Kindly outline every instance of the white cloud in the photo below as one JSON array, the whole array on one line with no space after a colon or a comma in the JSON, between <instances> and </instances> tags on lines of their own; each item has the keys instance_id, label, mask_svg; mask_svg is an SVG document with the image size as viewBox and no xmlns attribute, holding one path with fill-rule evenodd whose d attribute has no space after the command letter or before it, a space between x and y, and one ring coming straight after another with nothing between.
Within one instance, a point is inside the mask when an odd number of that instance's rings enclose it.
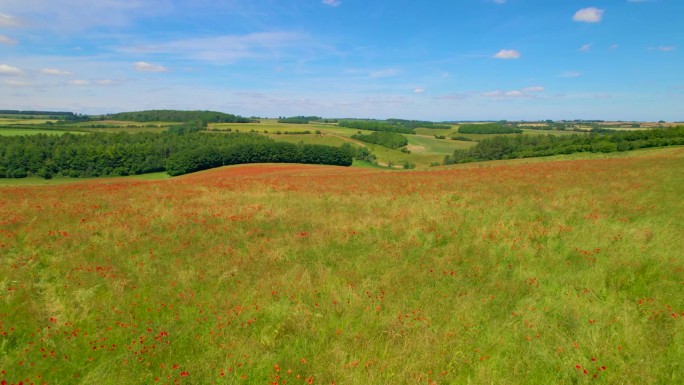
<instances>
[{"instance_id":1,"label":"white cloud","mask_svg":"<svg viewBox=\"0 0 684 385\"><path fill-rule=\"evenodd\" d=\"M666 52L674 51L675 49L675 47L673 46L662 46L662 45L657 48L659 51Z\"/></svg>"},{"instance_id":2,"label":"white cloud","mask_svg":"<svg viewBox=\"0 0 684 385\"><path fill-rule=\"evenodd\" d=\"M583 44L579 49L580 52L589 52L591 49L592 44Z\"/></svg>"},{"instance_id":3,"label":"white cloud","mask_svg":"<svg viewBox=\"0 0 684 385\"><path fill-rule=\"evenodd\" d=\"M322 3L329 6L336 7L340 5L341 5L341 0L323 0Z\"/></svg>"},{"instance_id":4,"label":"white cloud","mask_svg":"<svg viewBox=\"0 0 684 385\"><path fill-rule=\"evenodd\" d=\"M102 86L109 86L117 84L117 81L110 79L102 79L95 81L95 84Z\"/></svg>"},{"instance_id":5,"label":"white cloud","mask_svg":"<svg viewBox=\"0 0 684 385\"><path fill-rule=\"evenodd\" d=\"M86 86L90 84L90 82L86 80L72 80L68 82L70 85L79 86Z\"/></svg>"},{"instance_id":6,"label":"white cloud","mask_svg":"<svg viewBox=\"0 0 684 385\"><path fill-rule=\"evenodd\" d=\"M196 38L157 43L146 44L133 47L125 47L120 50L127 53L160 54L177 55L193 60L200 60L225 63L245 59L259 59L266 58L270 59L276 56L280 59L291 56L301 60L302 55L306 55L320 47L306 35L295 32L261 32L242 35L227 35L203 38Z\"/></svg>"},{"instance_id":7,"label":"white cloud","mask_svg":"<svg viewBox=\"0 0 684 385\"><path fill-rule=\"evenodd\" d=\"M415 94L422 94L426 92L425 88L422 88L418 87L420 88L415 88L414 91Z\"/></svg>"},{"instance_id":8,"label":"white cloud","mask_svg":"<svg viewBox=\"0 0 684 385\"><path fill-rule=\"evenodd\" d=\"M143 61L138 62L134 63L134 67L137 71L144 72L166 72L169 70L165 67L160 65L151 64Z\"/></svg>"},{"instance_id":9,"label":"white cloud","mask_svg":"<svg viewBox=\"0 0 684 385\"><path fill-rule=\"evenodd\" d=\"M599 9L594 7L590 7L588 8L584 8L577 11L573 17L573 20L579 22L593 23L600 22L603 16L604 10Z\"/></svg>"},{"instance_id":10,"label":"white cloud","mask_svg":"<svg viewBox=\"0 0 684 385\"><path fill-rule=\"evenodd\" d=\"M368 77L375 78L381 78L392 77L397 76L400 72L402 72L397 69L389 68L391 69L385 69L371 72Z\"/></svg>"},{"instance_id":11,"label":"white cloud","mask_svg":"<svg viewBox=\"0 0 684 385\"><path fill-rule=\"evenodd\" d=\"M21 76L24 74L23 71L18 68L5 64L0 64L0 75L11 76Z\"/></svg>"},{"instance_id":12,"label":"white cloud","mask_svg":"<svg viewBox=\"0 0 684 385\"><path fill-rule=\"evenodd\" d=\"M28 26L34 29L40 29L57 31L61 34L71 33L104 26L124 26L129 25L136 19L150 15L159 14L168 9L169 1L165 0L150 1L146 0L42 0L0 0L0 9L7 13L0 14L0 26ZM20 15L21 19L16 18L10 15Z\"/></svg>"},{"instance_id":13,"label":"white cloud","mask_svg":"<svg viewBox=\"0 0 684 385\"><path fill-rule=\"evenodd\" d=\"M484 92L481 93L482 96L493 99L498 100L510 99L527 98L534 98L538 97L538 93L543 92L545 87L539 86L531 86L533 87L528 87L517 90L513 90L507 91L499 90Z\"/></svg>"},{"instance_id":14,"label":"white cloud","mask_svg":"<svg viewBox=\"0 0 684 385\"><path fill-rule=\"evenodd\" d=\"M3 13L0 12L0 27L15 27L20 25L19 21L14 17L10 15Z\"/></svg>"},{"instance_id":15,"label":"white cloud","mask_svg":"<svg viewBox=\"0 0 684 385\"><path fill-rule=\"evenodd\" d=\"M41 70L41 73L46 75L57 76L69 76L74 75L70 72L53 68L46 68Z\"/></svg>"},{"instance_id":16,"label":"white cloud","mask_svg":"<svg viewBox=\"0 0 684 385\"><path fill-rule=\"evenodd\" d=\"M568 71L564 72L557 76L564 78L575 78L581 76L581 73L576 71Z\"/></svg>"},{"instance_id":17,"label":"white cloud","mask_svg":"<svg viewBox=\"0 0 684 385\"><path fill-rule=\"evenodd\" d=\"M492 57L499 59L519 59L521 56L520 52L515 50L510 50L502 49Z\"/></svg>"},{"instance_id":18,"label":"white cloud","mask_svg":"<svg viewBox=\"0 0 684 385\"><path fill-rule=\"evenodd\" d=\"M614 44L609 47L612 50L614 50L620 47L619 46L618 44Z\"/></svg>"},{"instance_id":19,"label":"white cloud","mask_svg":"<svg viewBox=\"0 0 684 385\"><path fill-rule=\"evenodd\" d=\"M18 41L14 39L8 37L4 35L0 35L0 44L7 45L14 45L18 43Z\"/></svg>"},{"instance_id":20,"label":"white cloud","mask_svg":"<svg viewBox=\"0 0 684 385\"><path fill-rule=\"evenodd\" d=\"M33 85L29 83L24 81L12 79L4 80L4 84L10 87L19 88L25 88L30 87Z\"/></svg>"}]
</instances>

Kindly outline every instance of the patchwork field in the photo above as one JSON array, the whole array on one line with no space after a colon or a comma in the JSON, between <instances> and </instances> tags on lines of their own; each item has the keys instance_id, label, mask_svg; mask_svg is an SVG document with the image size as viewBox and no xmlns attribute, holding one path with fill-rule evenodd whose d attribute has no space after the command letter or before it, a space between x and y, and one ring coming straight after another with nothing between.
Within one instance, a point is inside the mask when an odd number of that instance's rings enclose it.
<instances>
[{"instance_id":1,"label":"patchwork field","mask_svg":"<svg viewBox=\"0 0 684 385\"><path fill-rule=\"evenodd\" d=\"M0 136L10 136L33 135L43 134L48 135L61 135L70 131L60 130L51 130L39 129L25 128L27 129L19 128L10 128L0 127ZM74 133L79 133L77 132L71 132Z\"/></svg>"},{"instance_id":2,"label":"patchwork field","mask_svg":"<svg viewBox=\"0 0 684 385\"><path fill-rule=\"evenodd\" d=\"M616 384L679 383L684 377L684 264L681 248L684 231L684 147L619 155L493 162L420 171L399 171L295 165L246 165L222 168L165 180L107 179L58 185L0 186L0 380L4 384L120 384L124 383L239 384L384 384L391 383L462 384Z\"/></svg>"},{"instance_id":3,"label":"patchwork field","mask_svg":"<svg viewBox=\"0 0 684 385\"><path fill-rule=\"evenodd\" d=\"M295 124L279 123L273 120L264 120L260 123L246 124L227 123L210 125L210 130L221 132L229 130L244 132L252 131L267 135L275 140L293 143L322 144L337 146L347 143L357 147L366 147L377 156L378 163L384 166L392 165L400 169L405 161L420 167L427 167L434 163L441 163L446 155L451 155L454 150L469 147L475 144L474 142L465 142L446 139L437 139L433 136L457 132L455 129L445 130L435 130L420 128L416 130L418 135L405 135L409 142L412 153L408 154L396 149L392 149L379 145L363 142L350 137L359 132L369 135L372 131L352 129L329 124ZM302 134L307 130L310 134Z\"/></svg>"}]
</instances>

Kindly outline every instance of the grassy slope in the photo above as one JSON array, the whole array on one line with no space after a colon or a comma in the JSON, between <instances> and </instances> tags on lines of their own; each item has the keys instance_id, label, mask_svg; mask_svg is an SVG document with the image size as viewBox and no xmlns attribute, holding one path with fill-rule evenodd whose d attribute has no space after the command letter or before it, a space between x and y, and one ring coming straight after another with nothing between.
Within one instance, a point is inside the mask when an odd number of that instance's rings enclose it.
<instances>
[{"instance_id":1,"label":"grassy slope","mask_svg":"<svg viewBox=\"0 0 684 385\"><path fill-rule=\"evenodd\" d=\"M61 135L65 133L70 132L65 130L50 130L32 129L10 128L6 128L0 127L0 136L10 136L33 135L44 134L51 135L49 134L56 135ZM77 132L71 132L74 133L79 133Z\"/></svg>"},{"instance_id":2,"label":"grassy slope","mask_svg":"<svg viewBox=\"0 0 684 385\"><path fill-rule=\"evenodd\" d=\"M468 137L474 141L492 137L492 135L468 134L461 134L457 132L458 126L454 126L450 129L434 129L420 128L416 129L417 135L405 135L408 139L412 154L406 154L397 149L391 149L354 140L350 137L360 131L367 135L370 131L351 129L329 124L281 124L274 120L262 120L261 123L247 124L237 124L231 123L211 124L210 129L219 131L236 130L243 132L255 131L269 136L275 140L296 143L302 142L306 143L323 144L338 146L346 142L356 146L366 146L377 156L380 163L385 165L391 163L399 167L406 161L421 167L426 167L435 162L441 163L446 155L452 155L454 150L474 146L476 142L458 141L447 139L453 135ZM573 133L569 132L530 130L526 129L523 134L528 135L550 134L555 135L567 135ZM311 134L285 135L286 131L294 132L299 131L310 131ZM446 140L436 139L435 135L447 136ZM322 134L314 134L318 130Z\"/></svg>"},{"instance_id":3,"label":"grassy slope","mask_svg":"<svg viewBox=\"0 0 684 385\"><path fill-rule=\"evenodd\" d=\"M0 125L4 124L11 125L32 125L43 124L49 122L56 123L58 120L44 119L37 118L35 119L24 119L10 118L6 118L0 117Z\"/></svg>"},{"instance_id":4,"label":"grassy slope","mask_svg":"<svg viewBox=\"0 0 684 385\"><path fill-rule=\"evenodd\" d=\"M306 125L290 124L280 124L273 120L265 120L260 123L252 124L211 124L210 128L216 130L238 130L242 132L253 130L260 133L265 133L275 140L296 143L301 141L305 143L324 144L339 146L344 143L349 143L355 146L366 146L378 157L378 161L383 164L393 163L400 166L406 161L413 163L420 167L427 167L433 162L441 162L445 155L451 155L455 149L471 146L475 143L435 139L433 135L440 131L450 132L454 130L429 130L427 135L406 135L410 144L421 147L411 154L406 154L396 149L395 150L351 139L351 136L360 131L367 135L370 131L351 129L329 124L310 124ZM312 133L308 135L288 135L282 134L286 131L308 131ZM314 134L318 130L322 134ZM276 135L279 130L281 135Z\"/></svg>"},{"instance_id":5,"label":"grassy slope","mask_svg":"<svg viewBox=\"0 0 684 385\"><path fill-rule=\"evenodd\" d=\"M351 384L410 383L589 383L595 374L599 383L635 384L676 382L684 376L684 298L681 293L683 263L678 248L684 228L683 194L684 148L638 152L620 158L497 162L424 171L396 172L300 165L244 165L213 170L164 181L117 180L77 183L60 186L0 188L0 249L4 253L0 276L0 380L67 384L162 383L264 383L277 381Z\"/></svg>"}]
</instances>

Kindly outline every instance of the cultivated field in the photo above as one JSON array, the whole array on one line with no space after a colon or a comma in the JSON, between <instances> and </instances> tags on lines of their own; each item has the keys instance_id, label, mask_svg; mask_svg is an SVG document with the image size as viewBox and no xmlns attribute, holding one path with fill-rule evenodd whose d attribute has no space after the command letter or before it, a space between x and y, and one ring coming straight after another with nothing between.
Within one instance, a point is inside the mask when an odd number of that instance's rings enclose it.
<instances>
[{"instance_id":1,"label":"cultivated field","mask_svg":"<svg viewBox=\"0 0 684 385\"><path fill-rule=\"evenodd\" d=\"M323 144L337 146L348 143L356 147L366 147L377 156L379 164L386 166L391 165L400 168L405 161L420 167L426 167L433 163L441 163L446 155L451 155L454 150L469 147L475 144L474 142L465 142L446 139L436 139L433 135L446 135L456 132L456 129L444 130L416 129L417 135L405 135L409 142L412 153L408 154L396 149L392 149L354 139L350 137L359 132L368 135L371 131L346 128L331 124L289 124L278 123L273 120L264 120L260 123L248 124L238 124L230 123L210 125L210 130L218 131L237 130L241 132L253 131L258 133L267 135L275 140L294 143ZM310 134L302 134L303 131L310 131Z\"/></svg>"},{"instance_id":2,"label":"cultivated field","mask_svg":"<svg viewBox=\"0 0 684 385\"><path fill-rule=\"evenodd\" d=\"M684 265L681 247L684 230L684 148L632 152L618 157L598 156L494 162L421 171L399 171L295 165L244 165L217 169L165 180L112 179L48 186L5 186L0 189L0 377L1 383L96 384L152 383L215 384L415 384L644 384L679 383L684 377Z\"/></svg>"},{"instance_id":3,"label":"cultivated field","mask_svg":"<svg viewBox=\"0 0 684 385\"><path fill-rule=\"evenodd\" d=\"M60 130L49 130L43 129L25 128L27 129L19 128L12 128L0 127L0 136L11 136L34 135L42 134L51 135L61 135L70 131ZM77 132L71 132L74 133L79 133Z\"/></svg>"}]
</instances>

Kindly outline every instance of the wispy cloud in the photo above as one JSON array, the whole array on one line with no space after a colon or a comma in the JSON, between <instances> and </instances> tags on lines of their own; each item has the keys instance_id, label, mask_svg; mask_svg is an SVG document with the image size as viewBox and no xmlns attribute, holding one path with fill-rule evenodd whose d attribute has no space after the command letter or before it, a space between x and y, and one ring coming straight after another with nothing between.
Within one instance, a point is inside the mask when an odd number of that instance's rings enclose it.
<instances>
[{"instance_id":1,"label":"wispy cloud","mask_svg":"<svg viewBox=\"0 0 684 385\"><path fill-rule=\"evenodd\" d=\"M581 73L576 71L567 71L558 75L559 77L566 78L575 78L581 76Z\"/></svg>"},{"instance_id":2,"label":"wispy cloud","mask_svg":"<svg viewBox=\"0 0 684 385\"><path fill-rule=\"evenodd\" d=\"M413 92L416 94L422 94L426 92L426 89L421 87L417 87L419 88L415 88Z\"/></svg>"},{"instance_id":3,"label":"wispy cloud","mask_svg":"<svg viewBox=\"0 0 684 385\"><path fill-rule=\"evenodd\" d=\"M491 0L495 3L498 4L502 4L506 3L507 0Z\"/></svg>"},{"instance_id":4,"label":"wispy cloud","mask_svg":"<svg viewBox=\"0 0 684 385\"><path fill-rule=\"evenodd\" d=\"M15 27L20 25L20 23L18 19L13 16L3 13L0 12L0 27Z\"/></svg>"},{"instance_id":5,"label":"wispy cloud","mask_svg":"<svg viewBox=\"0 0 684 385\"><path fill-rule=\"evenodd\" d=\"M24 26L34 29L42 29L58 31L63 34L86 30L94 27L109 26L120 26L129 25L134 19L161 12L167 7L168 2L164 0L147 1L143 0L103 0L99 1L85 0L18 0L0 1L4 11L9 13L0 13L0 26ZM10 14L21 15L20 20Z\"/></svg>"},{"instance_id":6,"label":"wispy cloud","mask_svg":"<svg viewBox=\"0 0 684 385\"><path fill-rule=\"evenodd\" d=\"M675 47L673 46L662 46L662 45L657 48L659 51L666 52L674 51L675 49Z\"/></svg>"},{"instance_id":7,"label":"wispy cloud","mask_svg":"<svg viewBox=\"0 0 684 385\"><path fill-rule=\"evenodd\" d=\"M66 83L73 86L85 87L83 86L103 86L101 87L109 86L113 86L118 85L123 83L123 81L110 79L94 79L96 80L75 79L70 81Z\"/></svg>"},{"instance_id":8,"label":"wispy cloud","mask_svg":"<svg viewBox=\"0 0 684 385\"><path fill-rule=\"evenodd\" d=\"M322 3L329 6L334 7L338 7L340 4L341 6L341 0L322 0Z\"/></svg>"},{"instance_id":9,"label":"wispy cloud","mask_svg":"<svg viewBox=\"0 0 684 385\"><path fill-rule=\"evenodd\" d=\"M310 49L315 45L307 35L296 32L262 32L242 35L228 35L187 39L158 43L144 44L132 47L127 47L120 49L124 52L142 54L164 54L178 56L188 59L228 63L243 59L271 58L275 55L280 57L288 54L297 55Z\"/></svg>"},{"instance_id":10,"label":"wispy cloud","mask_svg":"<svg viewBox=\"0 0 684 385\"><path fill-rule=\"evenodd\" d=\"M379 70L371 72L369 75L370 78L382 78L393 77L398 75L402 72L400 70L393 68L389 68L387 69Z\"/></svg>"},{"instance_id":11,"label":"wispy cloud","mask_svg":"<svg viewBox=\"0 0 684 385\"><path fill-rule=\"evenodd\" d=\"M168 70L167 68L161 65L158 65L149 63L142 61L133 64L136 71L145 72L167 72Z\"/></svg>"},{"instance_id":12,"label":"wispy cloud","mask_svg":"<svg viewBox=\"0 0 684 385\"><path fill-rule=\"evenodd\" d=\"M480 94L485 97L497 100L511 99L522 98L533 98L538 97L538 93L543 92L545 87L539 86L531 86L533 87L528 87L517 90L512 90L508 91L498 90L483 92Z\"/></svg>"},{"instance_id":13,"label":"wispy cloud","mask_svg":"<svg viewBox=\"0 0 684 385\"><path fill-rule=\"evenodd\" d=\"M590 44L588 43L581 46L578 50L581 52L589 52L591 49L592 44Z\"/></svg>"},{"instance_id":14,"label":"wispy cloud","mask_svg":"<svg viewBox=\"0 0 684 385\"><path fill-rule=\"evenodd\" d=\"M435 96L433 99L440 100L452 101L455 100L463 100L471 97L475 95L474 94L473 92L461 92L459 93L453 93Z\"/></svg>"},{"instance_id":15,"label":"wispy cloud","mask_svg":"<svg viewBox=\"0 0 684 385\"><path fill-rule=\"evenodd\" d=\"M115 80L109 79L102 79L94 81L96 82L94 83L101 86L110 86L119 84L120 82Z\"/></svg>"},{"instance_id":16,"label":"wispy cloud","mask_svg":"<svg viewBox=\"0 0 684 385\"><path fill-rule=\"evenodd\" d=\"M20 76L24 75L24 72L18 68L5 64L0 64L0 75L9 76Z\"/></svg>"},{"instance_id":17,"label":"wispy cloud","mask_svg":"<svg viewBox=\"0 0 684 385\"><path fill-rule=\"evenodd\" d=\"M46 68L39 71L43 74L53 76L69 76L73 75L73 73L66 71L58 69L52 68Z\"/></svg>"},{"instance_id":18,"label":"wispy cloud","mask_svg":"<svg viewBox=\"0 0 684 385\"><path fill-rule=\"evenodd\" d=\"M17 88L26 88L34 86L30 83L25 81L13 79L8 79L3 82L5 85L10 87Z\"/></svg>"},{"instance_id":19,"label":"wispy cloud","mask_svg":"<svg viewBox=\"0 0 684 385\"><path fill-rule=\"evenodd\" d=\"M11 38L4 35L0 35L0 44L5 45L15 45L19 42L16 40Z\"/></svg>"},{"instance_id":20,"label":"wispy cloud","mask_svg":"<svg viewBox=\"0 0 684 385\"><path fill-rule=\"evenodd\" d=\"M492 57L499 59L518 59L522 56L520 52L516 50L512 50L502 49Z\"/></svg>"},{"instance_id":21,"label":"wispy cloud","mask_svg":"<svg viewBox=\"0 0 684 385\"><path fill-rule=\"evenodd\" d=\"M573 20L577 22L596 23L601 21L604 13L604 10L593 7L584 8L577 11L573 16Z\"/></svg>"}]
</instances>

